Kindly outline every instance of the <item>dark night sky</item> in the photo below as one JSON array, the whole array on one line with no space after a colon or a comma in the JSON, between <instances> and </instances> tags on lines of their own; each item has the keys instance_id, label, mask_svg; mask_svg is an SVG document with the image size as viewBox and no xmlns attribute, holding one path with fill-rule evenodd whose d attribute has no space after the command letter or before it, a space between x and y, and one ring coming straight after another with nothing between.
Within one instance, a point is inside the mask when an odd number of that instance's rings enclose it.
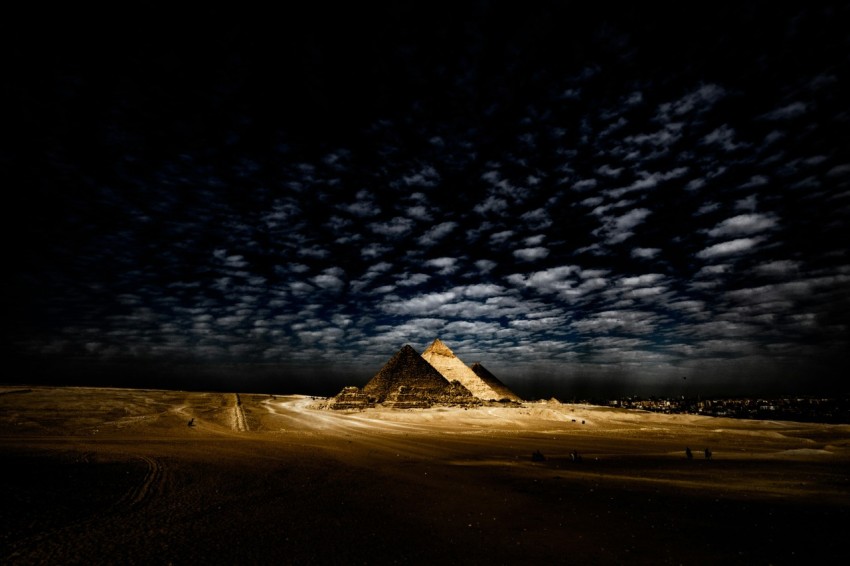
<instances>
[{"instance_id":1,"label":"dark night sky","mask_svg":"<svg viewBox=\"0 0 850 566\"><path fill-rule=\"evenodd\" d=\"M680 8L613 7L554 2L524 3L468 2L449 10L427 2L397 2L364 9L323 4L278 15L222 12L188 17L161 13L63 14L10 16L3 25L4 169L9 276L4 344L19 369L5 380L335 393L343 384L362 384L406 342L420 350L439 336L466 362L478 361L523 395L572 397L593 394L846 392L850 345L850 265L847 222L850 217L850 12L845 4L805 8L758 3Z\"/></svg>"}]
</instances>

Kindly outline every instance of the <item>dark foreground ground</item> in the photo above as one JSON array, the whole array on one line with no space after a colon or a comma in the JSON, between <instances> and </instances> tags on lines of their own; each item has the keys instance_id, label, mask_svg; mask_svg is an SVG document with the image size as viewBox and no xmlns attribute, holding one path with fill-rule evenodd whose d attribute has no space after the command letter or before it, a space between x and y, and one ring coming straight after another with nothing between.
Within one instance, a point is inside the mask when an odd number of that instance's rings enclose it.
<instances>
[{"instance_id":1,"label":"dark foreground ground","mask_svg":"<svg viewBox=\"0 0 850 566\"><path fill-rule=\"evenodd\" d=\"M578 406L534 404L520 408L458 409L340 414L313 409L308 398L126 390L8 388L0 392L0 460L5 478L0 489L0 564L62 563L195 564L203 563L378 564L648 563L657 564L771 564L850 563L850 426L760 422L661 415ZM712 446L714 459L706 462L701 449ZM684 459L684 446L694 448L694 461ZM547 459L533 462L532 451L539 450ZM581 455L580 463L570 460L573 449Z\"/></svg>"}]
</instances>

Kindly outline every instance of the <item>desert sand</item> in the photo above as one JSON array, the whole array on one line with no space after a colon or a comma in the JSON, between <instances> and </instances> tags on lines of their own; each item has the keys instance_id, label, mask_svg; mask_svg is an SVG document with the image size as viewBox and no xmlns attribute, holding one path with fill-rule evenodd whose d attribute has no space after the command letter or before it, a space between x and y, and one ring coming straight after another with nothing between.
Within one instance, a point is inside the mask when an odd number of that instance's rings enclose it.
<instances>
[{"instance_id":1,"label":"desert sand","mask_svg":"<svg viewBox=\"0 0 850 566\"><path fill-rule=\"evenodd\" d=\"M666 415L551 402L524 403L521 407L498 406L345 412L319 409L320 401L309 397L90 388L0 387L0 454L4 474L0 520L0 561L4 564L88 564L111 563L166 564L234 563L333 564L507 564L524 563L769 564L850 563L850 426L738 420L681 415ZM685 447L693 449L693 461L685 458ZM703 449L711 448L712 460L705 460ZM546 459L533 460L535 450Z\"/></svg>"}]
</instances>

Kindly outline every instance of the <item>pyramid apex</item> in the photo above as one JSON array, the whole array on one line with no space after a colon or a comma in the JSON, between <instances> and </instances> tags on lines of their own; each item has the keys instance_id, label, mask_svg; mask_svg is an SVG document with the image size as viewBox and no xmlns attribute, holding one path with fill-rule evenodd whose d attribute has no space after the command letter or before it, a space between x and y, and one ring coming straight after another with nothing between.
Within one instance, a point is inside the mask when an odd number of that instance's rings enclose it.
<instances>
[{"instance_id":1,"label":"pyramid apex","mask_svg":"<svg viewBox=\"0 0 850 566\"><path fill-rule=\"evenodd\" d=\"M450 348L439 338L436 338L428 347L423 354L428 353L438 354L446 356L454 356L454 354Z\"/></svg>"}]
</instances>

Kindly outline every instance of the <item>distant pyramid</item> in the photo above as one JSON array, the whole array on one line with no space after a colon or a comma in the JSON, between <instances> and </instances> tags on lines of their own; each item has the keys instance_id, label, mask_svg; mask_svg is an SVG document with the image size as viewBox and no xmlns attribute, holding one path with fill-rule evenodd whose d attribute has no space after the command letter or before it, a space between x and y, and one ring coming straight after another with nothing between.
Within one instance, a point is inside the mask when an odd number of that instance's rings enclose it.
<instances>
[{"instance_id":1,"label":"distant pyramid","mask_svg":"<svg viewBox=\"0 0 850 566\"><path fill-rule=\"evenodd\" d=\"M514 393L495 376L490 372L479 362L476 362L471 366L471 370L495 391L499 394L498 400L506 398L512 401L520 402L522 399Z\"/></svg>"},{"instance_id":2,"label":"distant pyramid","mask_svg":"<svg viewBox=\"0 0 850 566\"><path fill-rule=\"evenodd\" d=\"M506 386L488 372L489 378L485 378L476 374L472 369L465 364L438 338L422 353L422 357L446 379L450 381L458 381L476 397L483 400L499 400L503 398L508 398L512 400L520 400Z\"/></svg>"},{"instance_id":3,"label":"distant pyramid","mask_svg":"<svg viewBox=\"0 0 850 566\"><path fill-rule=\"evenodd\" d=\"M404 345L360 391L353 387L347 387L328 404L330 408L343 409L363 408L380 404L396 408L423 408L438 404L474 404L478 402L470 392L459 383L452 383L427 362L409 345Z\"/></svg>"}]
</instances>

